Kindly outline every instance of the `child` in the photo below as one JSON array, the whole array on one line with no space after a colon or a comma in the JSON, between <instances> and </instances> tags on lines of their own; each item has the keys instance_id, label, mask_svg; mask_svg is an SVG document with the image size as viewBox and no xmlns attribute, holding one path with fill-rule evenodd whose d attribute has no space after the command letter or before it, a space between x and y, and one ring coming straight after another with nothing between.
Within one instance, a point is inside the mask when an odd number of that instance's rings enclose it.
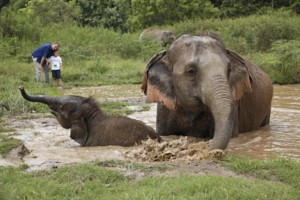
<instances>
[{"instance_id":1,"label":"child","mask_svg":"<svg viewBox=\"0 0 300 200\"><path fill-rule=\"evenodd\" d=\"M56 80L59 80L59 87L62 88L63 86L61 76L61 72L63 69L63 65L61 57L59 56L59 52L57 49L54 53L54 55L49 58L49 63L47 64L51 66L51 67L53 82L54 87L56 87Z\"/></svg>"}]
</instances>

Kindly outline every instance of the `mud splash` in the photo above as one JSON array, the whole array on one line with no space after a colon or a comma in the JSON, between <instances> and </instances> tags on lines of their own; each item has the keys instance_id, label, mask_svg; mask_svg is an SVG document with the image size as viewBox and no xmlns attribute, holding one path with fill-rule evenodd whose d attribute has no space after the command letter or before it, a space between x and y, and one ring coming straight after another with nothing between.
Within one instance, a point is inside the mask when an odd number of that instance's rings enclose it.
<instances>
[{"instance_id":1,"label":"mud splash","mask_svg":"<svg viewBox=\"0 0 300 200\"><path fill-rule=\"evenodd\" d=\"M139 146L134 149L125 152L125 157L135 161L150 162L162 162L174 160L179 160L190 161L208 159L218 159L224 156L225 152L221 150L208 151L208 142L198 141L191 138L185 137L179 137L179 139L170 139L170 137L163 137L164 141L160 143L155 140L149 139L145 141Z\"/></svg>"}]
</instances>

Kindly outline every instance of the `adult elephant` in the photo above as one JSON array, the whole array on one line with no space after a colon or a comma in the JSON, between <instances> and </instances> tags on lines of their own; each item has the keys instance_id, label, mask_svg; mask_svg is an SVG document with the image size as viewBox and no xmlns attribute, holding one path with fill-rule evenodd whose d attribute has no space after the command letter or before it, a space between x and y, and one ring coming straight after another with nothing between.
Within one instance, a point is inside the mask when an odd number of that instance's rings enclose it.
<instances>
[{"instance_id":1,"label":"adult elephant","mask_svg":"<svg viewBox=\"0 0 300 200\"><path fill-rule=\"evenodd\" d=\"M73 95L58 97L43 95L30 95L26 93L24 87L20 86L19 88L23 98L29 101L43 103L49 106L51 112L57 119L63 128L70 129L70 137L82 146L104 146L109 145L128 146L132 146L136 144L140 144L142 140L149 138L161 140L159 136L154 129L144 124L143 122L123 116L111 116L104 114L95 99L78 96L71 96Z\"/></svg>"},{"instance_id":2,"label":"adult elephant","mask_svg":"<svg viewBox=\"0 0 300 200\"><path fill-rule=\"evenodd\" d=\"M176 37L174 32L170 30L164 30L151 28L143 31L140 35L139 39L142 41L142 40L153 39L155 40L164 47L171 44L175 39L175 37Z\"/></svg>"},{"instance_id":3,"label":"adult elephant","mask_svg":"<svg viewBox=\"0 0 300 200\"><path fill-rule=\"evenodd\" d=\"M150 60L145 70L144 78L142 89L147 96L148 102L158 102L157 111L157 117L156 121L158 134L163 135L177 134L178 135L187 135L199 137L209 137L213 138L210 142L209 149L225 149L227 146L231 137L237 136L239 132L244 132L253 130L268 124L270 119L271 102L273 94L273 89L272 82L267 74L250 61L242 57L236 53L226 48L223 41L217 34L210 32L204 32L196 36L185 34L175 40L168 50L159 53Z\"/></svg>"}]
</instances>

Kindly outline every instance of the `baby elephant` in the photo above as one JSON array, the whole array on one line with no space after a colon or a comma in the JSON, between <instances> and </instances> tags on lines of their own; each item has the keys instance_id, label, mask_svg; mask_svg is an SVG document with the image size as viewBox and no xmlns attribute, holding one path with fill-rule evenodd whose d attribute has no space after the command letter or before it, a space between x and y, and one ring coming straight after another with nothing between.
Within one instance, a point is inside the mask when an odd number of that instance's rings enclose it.
<instances>
[{"instance_id":1,"label":"baby elephant","mask_svg":"<svg viewBox=\"0 0 300 200\"><path fill-rule=\"evenodd\" d=\"M23 86L19 86L22 96L27 100L33 102L40 102L48 105L51 110L51 112L57 119L61 126L67 129L71 129L70 137L82 146L103 146L107 145L130 146L141 143L141 141L147 139L147 137L160 140L159 136L154 129L137 120L122 116L110 116L103 113L96 101L94 99L77 96L66 96L58 97L42 95L28 95L25 91Z\"/></svg>"}]
</instances>

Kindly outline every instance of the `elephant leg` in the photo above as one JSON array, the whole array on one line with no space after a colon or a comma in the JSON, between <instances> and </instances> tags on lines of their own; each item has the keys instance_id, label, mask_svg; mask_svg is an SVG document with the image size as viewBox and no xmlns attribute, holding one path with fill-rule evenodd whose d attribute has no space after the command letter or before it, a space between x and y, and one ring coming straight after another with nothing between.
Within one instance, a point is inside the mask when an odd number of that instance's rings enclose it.
<instances>
[{"instance_id":1,"label":"elephant leg","mask_svg":"<svg viewBox=\"0 0 300 200\"><path fill-rule=\"evenodd\" d=\"M270 108L266 116L261 125L261 127L268 125L270 121L271 108Z\"/></svg>"},{"instance_id":2,"label":"elephant leg","mask_svg":"<svg viewBox=\"0 0 300 200\"><path fill-rule=\"evenodd\" d=\"M79 143L82 146L84 146L86 142L88 135L88 130L85 122L83 118L79 118L81 119L75 120L72 123L70 137L72 139Z\"/></svg>"},{"instance_id":3,"label":"elephant leg","mask_svg":"<svg viewBox=\"0 0 300 200\"><path fill-rule=\"evenodd\" d=\"M233 123L233 130L231 138L232 137L238 137L239 130L238 121L238 105L236 102L235 105L233 107L234 116L233 119L234 120Z\"/></svg>"},{"instance_id":4,"label":"elephant leg","mask_svg":"<svg viewBox=\"0 0 300 200\"><path fill-rule=\"evenodd\" d=\"M208 113L202 112L204 113L200 113L196 116L195 116L193 121L186 131L188 133L185 135L190 136L205 138L213 138L214 132L214 124L213 115L212 117L211 113Z\"/></svg>"},{"instance_id":5,"label":"elephant leg","mask_svg":"<svg viewBox=\"0 0 300 200\"><path fill-rule=\"evenodd\" d=\"M189 136L205 138L206 137L213 137L214 127L213 118L211 114L203 113L179 112L174 111L169 109L161 103L157 103L157 111L156 130L159 135L176 135Z\"/></svg>"},{"instance_id":6,"label":"elephant leg","mask_svg":"<svg viewBox=\"0 0 300 200\"><path fill-rule=\"evenodd\" d=\"M159 103L157 105L156 130L159 135L182 135L183 133L183 127L179 124L181 124L177 117L176 116L177 114L173 111L164 106L163 104Z\"/></svg>"}]
</instances>

